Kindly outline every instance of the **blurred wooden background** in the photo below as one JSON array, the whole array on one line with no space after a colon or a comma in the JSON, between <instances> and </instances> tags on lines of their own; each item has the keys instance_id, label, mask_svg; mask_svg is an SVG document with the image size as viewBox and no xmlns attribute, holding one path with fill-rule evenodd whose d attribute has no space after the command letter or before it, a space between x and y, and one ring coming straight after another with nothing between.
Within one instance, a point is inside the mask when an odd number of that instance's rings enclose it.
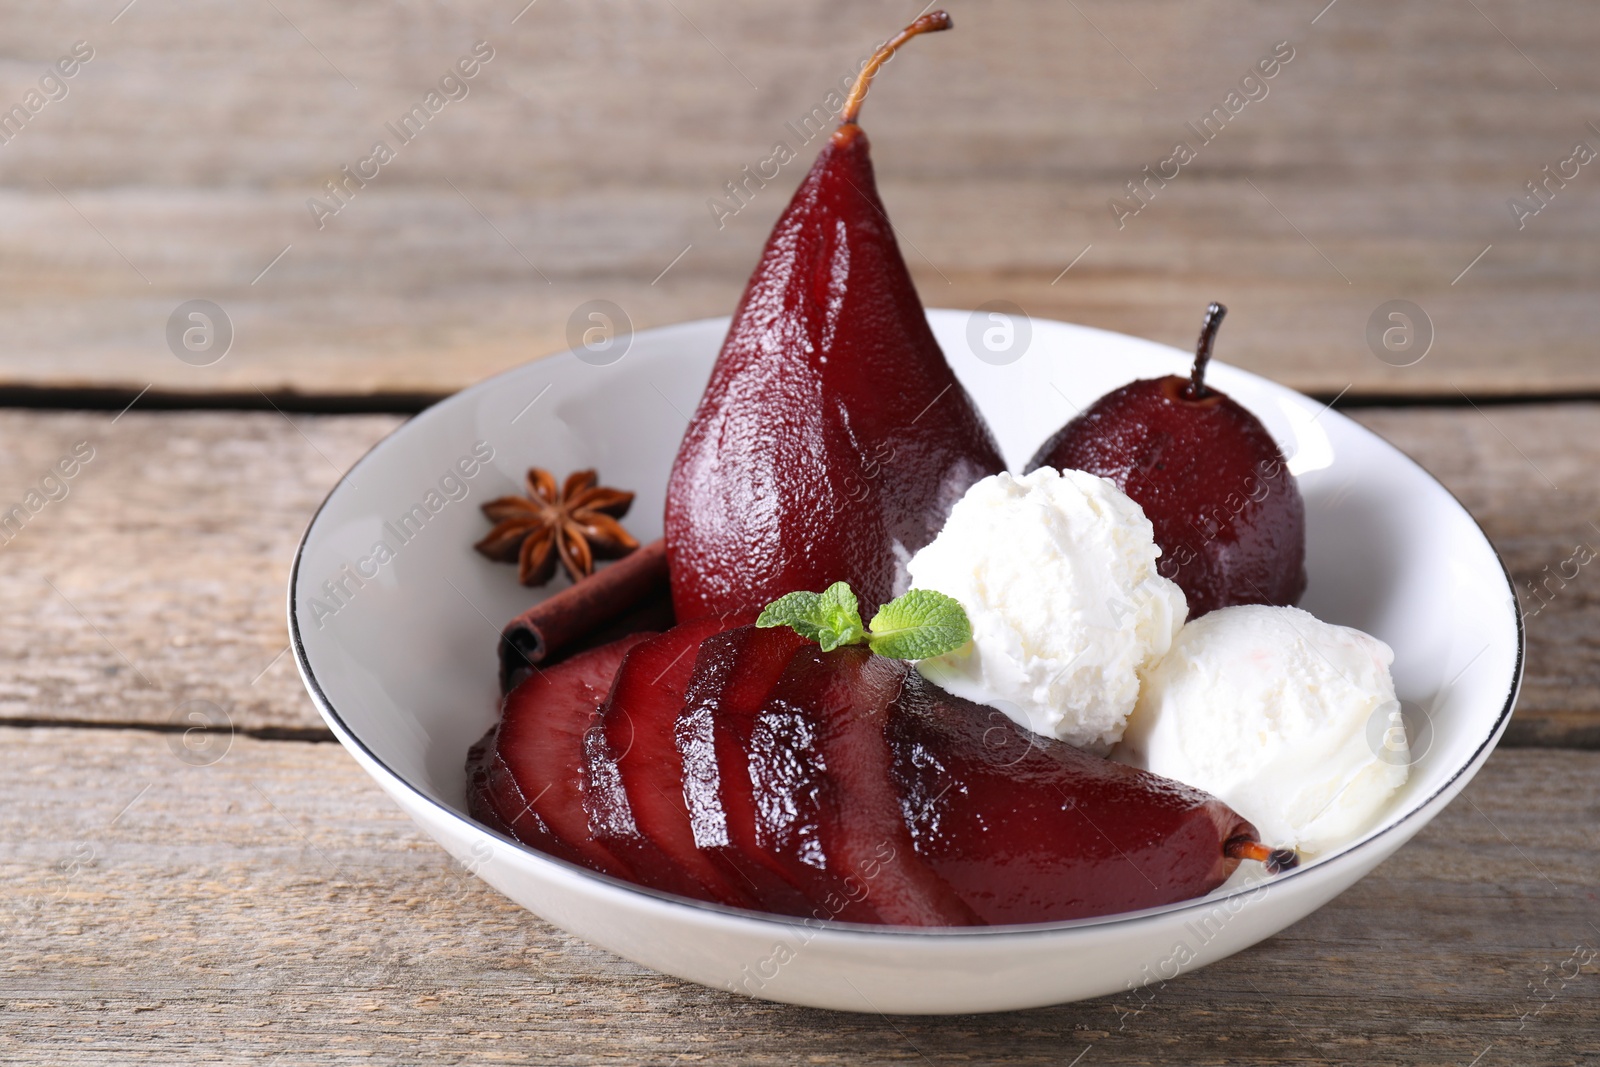
<instances>
[{"instance_id":1,"label":"blurred wooden background","mask_svg":"<svg viewBox=\"0 0 1600 1067\"><path fill-rule=\"evenodd\" d=\"M919 10L907 2L738 3L731 0L364 0L333 5L297 0L20 0L8 6L0 49L0 107L12 106L76 40L89 42L95 57L0 150L0 385L198 392L438 395L565 344L567 317L585 299L613 299L639 328L730 312L767 230L816 150L813 142L721 230L706 202L773 153L771 147L885 36ZM1584 141L1600 149L1599 21L1586 1L1430 0L1402 5L1371 0L1076 0L1060 4L956 1L956 31L917 42L880 78L864 113L888 206L927 304L966 307L1006 298L1035 313L1189 345L1207 299L1233 308L1219 356L1318 394L1452 396L1598 391L1600 167L1582 167L1521 230L1506 202ZM1295 58L1120 231L1107 202L1157 162L1281 40ZM163 338L168 314L192 297L217 301L237 329L233 351L217 365L197 369L173 359ZM1427 359L1402 369L1375 358L1364 337L1370 313L1392 298L1420 304L1437 331ZM482 39L495 55L410 145L385 131ZM319 231L305 202L382 138L398 155Z\"/></svg>"}]
</instances>

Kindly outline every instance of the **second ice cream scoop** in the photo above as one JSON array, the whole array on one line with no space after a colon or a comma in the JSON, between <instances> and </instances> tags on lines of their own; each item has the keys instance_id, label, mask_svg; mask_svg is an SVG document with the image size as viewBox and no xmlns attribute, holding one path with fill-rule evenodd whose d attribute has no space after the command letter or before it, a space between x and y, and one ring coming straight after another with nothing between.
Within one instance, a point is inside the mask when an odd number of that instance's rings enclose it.
<instances>
[{"instance_id":1,"label":"second ice cream scoop","mask_svg":"<svg viewBox=\"0 0 1600 1067\"><path fill-rule=\"evenodd\" d=\"M1316 853L1348 842L1371 826L1397 788L1406 781L1411 756L1390 671L1393 653L1385 643L1356 629L1326 623L1299 609L1253 605L1225 608L1185 625L1167 653L1148 673L1116 757L1213 794L1258 826L1266 840Z\"/></svg>"}]
</instances>

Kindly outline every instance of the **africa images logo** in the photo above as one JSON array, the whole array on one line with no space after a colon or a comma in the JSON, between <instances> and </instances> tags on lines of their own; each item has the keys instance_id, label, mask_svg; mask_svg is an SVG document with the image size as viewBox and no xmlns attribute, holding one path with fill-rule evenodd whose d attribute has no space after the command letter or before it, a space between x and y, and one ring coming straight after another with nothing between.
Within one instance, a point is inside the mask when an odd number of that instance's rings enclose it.
<instances>
[{"instance_id":1,"label":"africa images logo","mask_svg":"<svg viewBox=\"0 0 1600 1067\"><path fill-rule=\"evenodd\" d=\"M398 556L400 550L418 538L431 520L452 503L466 499L470 492L470 483L494 457L495 449L487 441L477 441L472 447L470 455L461 457L437 479L435 486L429 488L419 502L382 526L384 536L373 543L368 552L354 562L341 565L319 588L320 596L313 595L308 599L311 615L319 630L334 616L350 604L365 585L379 576L383 568Z\"/></svg>"}]
</instances>

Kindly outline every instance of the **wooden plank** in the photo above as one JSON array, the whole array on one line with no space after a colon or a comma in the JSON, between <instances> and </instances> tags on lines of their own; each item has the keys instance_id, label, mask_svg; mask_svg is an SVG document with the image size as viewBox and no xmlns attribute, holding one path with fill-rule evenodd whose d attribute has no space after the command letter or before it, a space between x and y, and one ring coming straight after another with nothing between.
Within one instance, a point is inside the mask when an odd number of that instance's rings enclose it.
<instances>
[{"instance_id":1,"label":"wooden plank","mask_svg":"<svg viewBox=\"0 0 1600 1067\"><path fill-rule=\"evenodd\" d=\"M1373 875L1292 929L1231 959L1146 992L1009 1015L894 1019L820 1012L761 1003L669 979L565 937L474 880L421 835L336 745L239 739L221 761L200 768L175 760L165 737L147 732L0 728L0 754L15 771L0 779L0 908L6 965L0 972L0 1058L43 1066L78 1061L87 1052L119 1062L236 1062L280 1056L287 1062L665 1063L686 1060L749 1064L934 1062L1065 1063L1089 1049L1082 1063L1469 1063L1491 1046L1499 1062L1574 1063L1600 1039L1600 966L1562 967L1576 947L1594 949L1593 888L1600 873L1588 784L1600 773L1600 753L1539 750L1500 751L1452 808Z\"/></svg>"},{"instance_id":2,"label":"wooden plank","mask_svg":"<svg viewBox=\"0 0 1600 1067\"><path fill-rule=\"evenodd\" d=\"M74 40L89 41L95 57L3 147L7 184L0 198L0 384L326 393L445 392L566 343L568 317L583 300L610 298L641 328L730 311L770 224L819 143L791 131L915 4L821 2L796 10L718 0L546 0L531 8L502 0L445 0L421 7L363 0L324 10L298 0L217 15L203 0L135 5L115 20L73 5L34 5L6 22L0 108L20 100ZM868 112L887 200L927 303L964 308L1006 298L1032 312L1189 345L1207 299L1231 305L1225 357L1311 392L1451 394L1600 391L1588 340L1600 330L1594 168L1552 181L1538 215L1516 219L1507 202L1598 135L1590 127L1600 26L1583 0L1514 5L1269 4L1266 0L1054 5L1005 0L958 14L958 31L913 47L875 90ZM1422 305L1437 331L1433 352L1414 367L1392 367L1368 349L1365 326L1378 305L1402 297ZM181 301L216 300L236 328L233 350L215 366L191 367L167 350L166 323ZM386 131L481 39L495 57L405 145ZM1209 142L1189 132L1282 40L1295 55ZM382 138L397 154L320 226L306 203ZM1182 140L1198 154L1120 225L1109 203ZM797 154L767 185L751 179L732 218L707 206L772 155L780 138Z\"/></svg>"},{"instance_id":3,"label":"wooden plank","mask_svg":"<svg viewBox=\"0 0 1600 1067\"><path fill-rule=\"evenodd\" d=\"M0 499L8 508L79 442L93 442L96 457L69 484L69 496L44 508L3 551L9 558L0 583L0 719L170 723L182 702L199 698L227 709L239 730L320 728L289 660L281 605L294 546L312 512L343 469L399 421L387 416L294 416L248 413L123 414L0 411L0 437L15 460L0 476ZM1507 743L1600 746L1600 592L1593 566L1578 567L1572 581L1549 580L1582 544L1600 552L1600 491L1592 477L1600 452L1594 432L1600 404L1355 411L1356 416L1436 473L1485 526L1522 590L1530 644L1525 686ZM1550 582L1539 597L1526 590L1538 582Z\"/></svg>"},{"instance_id":4,"label":"wooden plank","mask_svg":"<svg viewBox=\"0 0 1600 1067\"><path fill-rule=\"evenodd\" d=\"M1454 409L1366 410L1353 415L1419 461L1447 486L1475 516L1503 558L1516 586L1527 632L1528 654L1523 690L1505 741L1511 744L1600 746L1600 564L1600 486L1594 478L1600 407L1589 403Z\"/></svg>"},{"instance_id":5,"label":"wooden plank","mask_svg":"<svg viewBox=\"0 0 1600 1067\"><path fill-rule=\"evenodd\" d=\"M67 484L67 496L44 506L2 550L8 562L1 572L0 717L153 723L178 722L185 701L205 701L227 711L238 729L321 727L290 658L283 606L292 556L304 526L343 470L400 421L392 416L319 417L229 413L149 415L133 413L0 413L0 435L12 460L0 477L0 498L6 511L84 442L94 455Z\"/></svg>"}]
</instances>

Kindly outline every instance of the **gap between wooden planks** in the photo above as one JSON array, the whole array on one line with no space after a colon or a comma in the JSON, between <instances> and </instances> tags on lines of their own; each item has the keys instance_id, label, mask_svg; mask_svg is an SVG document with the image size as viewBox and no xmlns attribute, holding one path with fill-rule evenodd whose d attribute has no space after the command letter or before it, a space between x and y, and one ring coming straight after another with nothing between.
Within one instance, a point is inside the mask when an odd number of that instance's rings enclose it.
<instances>
[{"instance_id":1,"label":"gap between wooden planks","mask_svg":"<svg viewBox=\"0 0 1600 1067\"><path fill-rule=\"evenodd\" d=\"M79 441L93 441L97 455L72 482L67 498L50 504L7 546L0 588L0 721L64 721L171 725L178 703L203 699L224 708L240 730L316 730L322 727L290 663L281 608L292 552L305 524L340 473L401 420L391 416L326 416L267 413L142 413L0 411L0 435L15 458L0 475L0 501L16 500ZM1351 413L1432 470L1482 523L1520 585L1549 580L1580 544L1600 546L1600 490L1591 473L1600 462L1600 404L1577 403L1523 406L1365 410ZM1529 653L1525 687L1505 743L1600 747L1600 574L1591 563L1569 581L1551 583L1548 606L1527 594Z\"/></svg>"},{"instance_id":2,"label":"gap between wooden planks","mask_svg":"<svg viewBox=\"0 0 1600 1067\"><path fill-rule=\"evenodd\" d=\"M303 17L264 4L219 21L201 0L170 0L94 15L69 5L43 5L5 26L17 60L10 106L71 42L86 38L96 58L5 147L7 184L0 209L0 381L50 386L445 392L567 343L567 322L583 300L619 302L637 329L730 312L775 216L817 151L817 136L796 131L814 111L902 16L873 5L753 5L716 0L488 5L446 0L422 8L361 0ZM1054 5L998 0L957 16L958 30L907 53L875 87L866 114L886 201L927 304L970 308L1000 298L1045 315L1189 345L1208 299L1231 305L1222 357L1307 391L1507 393L1600 388L1590 340L1598 331L1595 168L1570 165L1574 142L1600 143L1585 104L1600 27L1585 0L1559 0L1497 12L1491 4L1284 4L1157 0L1137 5ZM238 331L237 351L215 367L191 368L171 358L162 335L175 307L197 297L220 303ZM1435 354L1413 368L1388 367L1370 354L1364 337L1370 314L1396 297L1421 303L1439 330ZM479 39L495 51L462 99L446 104L404 145L387 130ZM1280 40L1295 56L1230 118L1215 109ZM374 175L346 178L381 137L400 155ZM307 205L341 182L337 216L315 220ZM1109 209L1132 185L1145 203L1120 223ZM1177 173L1164 164L1180 138L1200 153ZM778 172L766 165L781 138L795 154ZM1227 128L1200 137L1188 127L1221 116ZM1520 219L1507 207L1514 197L1538 212Z\"/></svg>"}]
</instances>

